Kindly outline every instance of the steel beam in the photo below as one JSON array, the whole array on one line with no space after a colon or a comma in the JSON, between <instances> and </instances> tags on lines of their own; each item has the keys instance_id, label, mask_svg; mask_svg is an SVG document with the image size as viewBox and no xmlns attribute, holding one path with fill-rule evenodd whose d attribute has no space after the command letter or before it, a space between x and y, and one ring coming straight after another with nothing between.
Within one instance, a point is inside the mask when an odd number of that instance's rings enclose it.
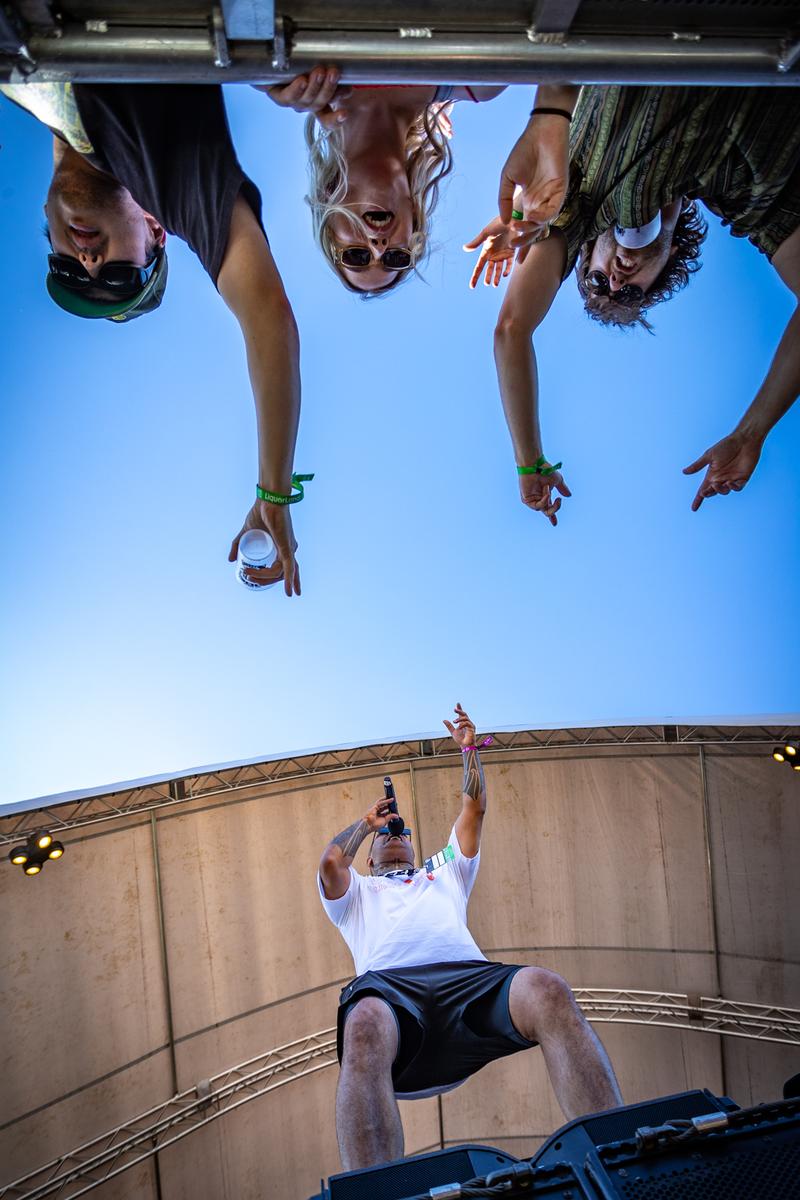
<instances>
[{"instance_id":1,"label":"steel beam","mask_svg":"<svg viewBox=\"0 0 800 1200\"><path fill-rule=\"evenodd\" d=\"M20 806L19 811L0 815L0 849L10 846L45 825L54 833L83 828L197 800L274 785L278 786L311 777L317 778L341 771L380 770L414 763L427 766L434 760L456 760L460 755L449 736L319 750L309 753L205 769L178 778L145 780L111 790L43 797ZM500 761L507 753L522 751L545 753L619 747L634 748L681 745L685 747L742 745L764 754L772 746L799 737L794 726L733 726L651 725L645 726L606 726L559 729L496 731L492 744L483 751L484 762Z\"/></svg>"},{"instance_id":2,"label":"steel beam","mask_svg":"<svg viewBox=\"0 0 800 1200\"><path fill-rule=\"evenodd\" d=\"M110 27L106 32L87 31L83 26L67 25L58 37L33 34L26 46L32 62L0 57L0 79L14 82L68 80L103 82L276 82L308 70L320 62L336 62L341 68L344 83L530 83L539 82L724 85L771 84L800 85L800 73L779 37L738 38L694 35L569 36L552 43L532 28L509 33L476 30L458 33L417 26L387 31L296 29L287 33L284 58L277 43L227 41L227 54L221 57L213 29Z\"/></svg>"}]
</instances>

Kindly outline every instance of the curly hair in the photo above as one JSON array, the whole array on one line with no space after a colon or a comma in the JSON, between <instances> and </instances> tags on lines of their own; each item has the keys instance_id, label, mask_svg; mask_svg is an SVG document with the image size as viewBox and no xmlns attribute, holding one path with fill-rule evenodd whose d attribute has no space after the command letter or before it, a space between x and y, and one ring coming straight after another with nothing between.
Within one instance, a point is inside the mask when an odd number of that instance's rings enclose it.
<instances>
[{"instance_id":1,"label":"curly hair","mask_svg":"<svg viewBox=\"0 0 800 1200\"><path fill-rule=\"evenodd\" d=\"M701 268L700 250L709 228L699 209L697 201L685 202L673 232L672 245L675 250L639 305L623 305L606 296L600 296L590 290L586 282L590 260L595 241L586 242L581 247L576 273L577 284L587 315L593 320L619 328L632 328L638 325L652 334L653 327L644 314L657 304L669 299L688 284L690 276Z\"/></svg>"},{"instance_id":2,"label":"curly hair","mask_svg":"<svg viewBox=\"0 0 800 1200\"><path fill-rule=\"evenodd\" d=\"M335 246L329 228L330 218L336 214L341 215L366 242L374 235L367 225L345 202L348 186L348 166L344 151L343 129L337 127L326 131L311 114L305 121L305 138L309 153L309 193L305 198L311 210L313 234L326 259L345 287L366 299L385 295L410 277L428 257L430 222L438 200L440 183L453 170L452 154L445 131L446 125L440 114L446 117L452 104L435 103L428 105L410 126L405 143L406 170L412 205L412 234L409 246L413 260L413 268L402 272L380 289L364 290L354 287L338 269L335 259Z\"/></svg>"}]
</instances>

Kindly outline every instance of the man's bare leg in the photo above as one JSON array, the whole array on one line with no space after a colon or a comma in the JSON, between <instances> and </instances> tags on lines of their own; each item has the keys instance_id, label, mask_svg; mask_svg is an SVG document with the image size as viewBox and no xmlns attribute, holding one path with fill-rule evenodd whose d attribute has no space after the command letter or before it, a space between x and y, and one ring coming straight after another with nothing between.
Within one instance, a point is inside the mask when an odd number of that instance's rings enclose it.
<instances>
[{"instance_id":1,"label":"man's bare leg","mask_svg":"<svg viewBox=\"0 0 800 1200\"><path fill-rule=\"evenodd\" d=\"M336 1122L341 1161L344 1170L352 1170L378 1164L402 1157L404 1150L403 1129L391 1079L391 1068L398 1049L397 1025L390 1007L378 997L368 996L357 1003L350 1012L345 1023L342 1061L336 1100Z\"/></svg>"},{"instance_id":2,"label":"man's bare leg","mask_svg":"<svg viewBox=\"0 0 800 1200\"><path fill-rule=\"evenodd\" d=\"M509 993L509 1010L513 1024L523 1036L540 1044L556 1098L567 1120L589 1113L621 1105L623 1101L614 1072L604 1048L578 1007L567 983L557 974L542 968L527 967L521 970L513 977Z\"/></svg>"}]
</instances>

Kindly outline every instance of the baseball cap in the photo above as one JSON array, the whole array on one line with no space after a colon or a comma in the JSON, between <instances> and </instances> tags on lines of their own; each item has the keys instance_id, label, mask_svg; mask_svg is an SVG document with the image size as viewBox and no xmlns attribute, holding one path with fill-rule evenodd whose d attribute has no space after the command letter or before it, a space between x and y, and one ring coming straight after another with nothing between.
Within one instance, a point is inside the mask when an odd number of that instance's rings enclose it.
<instances>
[{"instance_id":1,"label":"baseball cap","mask_svg":"<svg viewBox=\"0 0 800 1200\"><path fill-rule=\"evenodd\" d=\"M161 250L157 264L141 291L133 296L118 300L104 300L92 298L81 291L67 287L51 274L47 275L46 286L51 299L62 309L79 317L92 319L104 318L117 322L129 321L156 309L161 303L166 288L168 271L166 251Z\"/></svg>"}]
</instances>

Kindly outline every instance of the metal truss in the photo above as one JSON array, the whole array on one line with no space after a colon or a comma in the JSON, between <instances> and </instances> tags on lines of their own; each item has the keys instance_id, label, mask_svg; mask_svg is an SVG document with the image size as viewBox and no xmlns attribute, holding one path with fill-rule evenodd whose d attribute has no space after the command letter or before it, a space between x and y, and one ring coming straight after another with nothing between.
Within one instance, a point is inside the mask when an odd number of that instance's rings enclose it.
<instances>
[{"instance_id":1,"label":"metal truss","mask_svg":"<svg viewBox=\"0 0 800 1200\"><path fill-rule=\"evenodd\" d=\"M40 807L0 818L0 851L46 825L51 832L62 832L197 800L349 770L392 767L460 757L448 736L315 751L311 753L211 769L168 780L147 781L115 791L43 799ZM799 737L793 727L741 726L638 725L589 727L546 730L516 730L494 733L492 745L482 752L486 763L513 751L583 750L601 747L704 746L744 745L759 749Z\"/></svg>"},{"instance_id":2,"label":"metal truss","mask_svg":"<svg viewBox=\"0 0 800 1200\"><path fill-rule=\"evenodd\" d=\"M800 1010L690 995L627 990L575 988L573 992L583 1012L592 1023L613 1022L673 1027L784 1044L800 1044Z\"/></svg>"},{"instance_id":3,"label":"metal truss","mask_svg":"<svg viewBox=\"0 0 800 1200\"><path fill-rule=\"evenodd\" d=\"M276 1048L197 1085L0 1189L0 1200L38 1200L50 1196L73 1200L245 1103L336 1063L335 1029L330 1028ZM574 994L588 1021L664 1026L786 1044L800 1044L800 1010L680 994L622 989L574 988Z\"/></svg>"},{"instance_id":4,"label":"metal truss","mask_svg":"<svg viewBox=\"0 0 800 1200\"><path fill-rule=\"evenodd\" d=\"M298 1079L336 1063L335 1029L327 1029L274 1049L198 1084L38 1169L0 1188L0 1200L35 1200L51 1196L74 1200L243 1104Z\"/></svg>"},{"instance_id":5,"label":"metal truss","mask_svg":"<svg viewBox=\"0 0 800 1200\"><path fill-rule=\"evenodd\" d=\"M717 0L711 5L668 0L645 5L635 0L482 0L335 0L194 0L59 0L6 0L0 6L0 78L16 82L72 79L99 82L275 82L310 70L317 62L336 62L342 69L344 82L531 83L535 81L706 84L797 84L800 46L796 5L790 0Z\"/></svg>"}]
</instances>

